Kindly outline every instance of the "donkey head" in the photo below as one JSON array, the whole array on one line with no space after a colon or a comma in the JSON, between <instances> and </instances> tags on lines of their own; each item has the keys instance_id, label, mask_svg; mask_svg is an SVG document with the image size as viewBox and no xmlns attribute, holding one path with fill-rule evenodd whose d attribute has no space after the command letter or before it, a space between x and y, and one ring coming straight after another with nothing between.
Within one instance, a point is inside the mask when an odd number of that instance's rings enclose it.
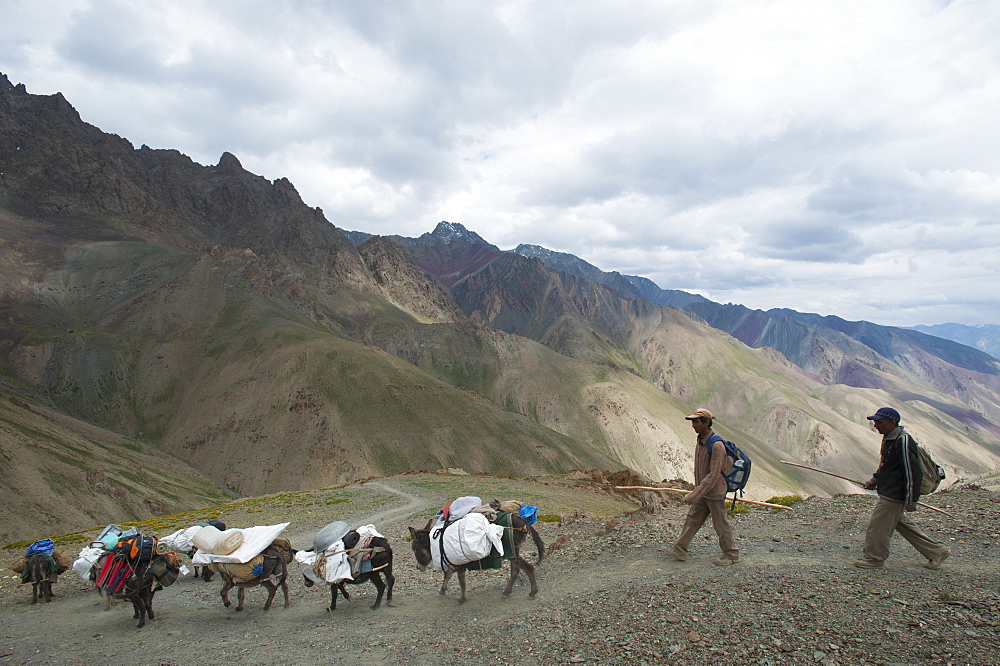
<instances>
[{"instance_id":1,"label":"donkey head","mask_svg":"<svg viewBox=\"0 0 1000 666\"><path fill-rule=\"evenodd\" d=\"M416 530L411 527L408 528L412 538L411 545L417 564L419 570L424 571L432 563L432 554L430 548L430 530L432 523L430 519L426 526L420 530Z\"/></svg>"}]
</instances>

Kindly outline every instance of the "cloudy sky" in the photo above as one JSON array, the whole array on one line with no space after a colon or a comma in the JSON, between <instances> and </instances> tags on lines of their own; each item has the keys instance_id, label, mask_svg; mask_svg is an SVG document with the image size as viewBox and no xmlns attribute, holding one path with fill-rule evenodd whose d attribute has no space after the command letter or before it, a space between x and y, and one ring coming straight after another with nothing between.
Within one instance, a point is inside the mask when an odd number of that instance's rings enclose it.
<instances>
[{"instance_id":1,"label":"cloudy sky","mask_svg":"<svg viewBox=\"0 0 1000 666\"><path fill-rule=\"evenodd\" d=\"M659 285L760 308L784 307L900 326L948 322L1000 324L1000 8L994 0L760 0L354 1L213 0L153 2L116 0L0 0L0 71L35 94L63 93L86 121L141 146L178 149L204 165L215 165L225 150L236 155L246 169L270 179L289 177L305 200L340 228L417 237L443 220L460 223L505 250L524 242L575 254L603 269L647 276Z\"/></svg>"}]
</instances>

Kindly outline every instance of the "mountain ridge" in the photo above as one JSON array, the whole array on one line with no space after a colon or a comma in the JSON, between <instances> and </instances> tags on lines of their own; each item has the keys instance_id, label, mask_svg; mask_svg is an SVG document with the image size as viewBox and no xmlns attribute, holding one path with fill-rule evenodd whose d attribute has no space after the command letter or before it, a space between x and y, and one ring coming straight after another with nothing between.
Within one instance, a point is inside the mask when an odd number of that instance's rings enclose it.
<instances>
[{"instance_id":1,"label":"mountain ridge","mask_svg":"<svg viewBox=\"0 0 1000 666\"><path fill-rule=\"evenodd\" d=\"M303 201L287 178L270 181L246 171L235 156L225 152L215 166L201 166L176 151L138 147L85 123L62 96L32 96L3 78L0 91L0 335L0 377L18 394L38 396L50 408L157 448L245 495L318 487L409 470L451 468L515 475L562 473L574 468L627 469L651 479L690 476L692 433L683 416L703 404L718 413L717 429L756 454L754 493L770 496L790 491L829 494L845 490L844 482L798 474L776 463L784 457L835 463L848 473L869 472L876 456L864 416L881 403L906 402L906 419L939 445L935 453L956 480L1000 467L988 381L951 366L953 395L932 388L921 375L841 334L822 337L825 354L803 368L772 349L755 349L677 308L623 295L623 291L500 249L454 222L414 239L378 238L341 231ZM855 365L870 387L831 383L831 376ZM909 350L906 363L944 373L937 356ZM65 478L48 478L44 491L58 495Z\"/></svg>"}]
</instances>

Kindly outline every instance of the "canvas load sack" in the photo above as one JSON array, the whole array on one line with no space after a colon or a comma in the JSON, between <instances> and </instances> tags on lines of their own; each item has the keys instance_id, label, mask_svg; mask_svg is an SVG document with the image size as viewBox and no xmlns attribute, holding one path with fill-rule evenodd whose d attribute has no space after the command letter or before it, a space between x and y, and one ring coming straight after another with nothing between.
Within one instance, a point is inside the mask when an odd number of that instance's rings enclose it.
<instances>
[{"instance_id":1,"label":"canvas load sack","mask_svg":"<svg viewBox=\"0 0 1000 666\"><path fill-rule=\"evenodd\" d=\"M180 573L180 562L178 556L171 552L156 558L150 564L150 571L159 584L163 587L167 587L173 584L177 579Z\"/></svg>"},{"instance_id":2,"label":"canvas load sack","mask_svg":"<svg viewBox=\"0 0 1000 666\"><path fill-rule=\"evenodd\" d=\"M179 552L186 553L190 551L194 548L192 541L195 534L202 530L204 526L196 525L188 528L179 530L160 539L160 543L165 545L169 549Z\"/></svg>"},{"instance_id":3,"label":"canvas load sack","mask_svg":"<svg viewBox=\"0 0 1000 666\"><path fill-rule=\"evenodd\" d=\"M473 512L467 514L461 519L444 526L440 524L431 530L431 549L433 562L437 569L444 570L450 565L458 566L482 559L489 555L493 547L497 548L502 556L503 552L502 535L503 527L490 523L482 514Z\"/></svg>"},{"instance_id":4,"label":"canvas load sack","mask_svg":"<svg viewBox=\"0 0 1000 666\"><path fill-rule=\"evenodd\" d=\"M284 537L276 537L271 545L281 554L286 564L290 564L293 558L291 543L289 539Z\"/></svg>"},{"instance_id":5,"label":"canvas load sack","mask_svg":"<svg viewBox=\"0 0 1000 666\"><path fill-rule=\"evenodd\" d=\"M248 582L261 575L263 571L263 565L264 559L263 555L258 555L245 563L212 563L209 568L218 573L224 573L235 580L243 582Z\"/></svg>"},{"instance_id":6,"label":"canvas load sack","mask_svg":"<svg viewBox=\"0 0 1000 666\"><path fill-rule=\"evenodd\" d=\"M922 479L919 491L919 495L927 495L935 492L946 477L944 470L935 462L926 449L914 441L914 444L916 448L917 458L922 474Z\"/></svg>"},{"instance_id":7,"label":"canvas load sack","mask_svg":"<svg viewBox=\"0 0 1000 666\"><path fill-rule=\"evenodd\" d=\"M70 561L69 557L65 551L55 549L52 554L52 556L58 568L57 573L62 573L69 569L72 563Z\"/></svg>"},{"instance_id":8,"label":"canvas load sack","mask_svg":"<svg viewBox=\"0 0 1000 666\"><path fill-rule=\"evenodd\" d=\"M101 547L86 546L80 552L78 559L73 563L72 567L77 574L85 581L89 581L93 566L106 551Z\"/></svg>"}]
</instances>

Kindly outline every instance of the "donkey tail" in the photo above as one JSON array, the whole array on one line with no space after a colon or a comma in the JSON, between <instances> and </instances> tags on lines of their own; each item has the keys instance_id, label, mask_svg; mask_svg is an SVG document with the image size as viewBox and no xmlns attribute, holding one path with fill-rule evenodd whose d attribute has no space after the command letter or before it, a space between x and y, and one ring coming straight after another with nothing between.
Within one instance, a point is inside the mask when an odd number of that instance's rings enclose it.
<instances>
[{"instance_id":1,"label":"donkey tail","mask_svg":"<svg viewBox=\"0 0 1000 666\"><path fill-rule=\"evenodd\" d=\"M540 536L533 526L533 525L526 523L526 527L531 535L537 550L538 557L537 558L536 565L541 563L545 555L545 546Z\"/></svg>"}]
</instances>

